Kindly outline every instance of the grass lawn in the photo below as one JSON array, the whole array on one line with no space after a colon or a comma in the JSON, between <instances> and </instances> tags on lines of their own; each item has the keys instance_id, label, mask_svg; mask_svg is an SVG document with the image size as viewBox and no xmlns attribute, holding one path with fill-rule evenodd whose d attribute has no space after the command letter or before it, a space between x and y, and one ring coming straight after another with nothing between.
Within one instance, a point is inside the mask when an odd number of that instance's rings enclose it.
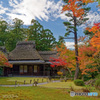
<instances>
[{"instance_id":1,"label":"grass lawn","mask_svg":"<svg viewBox=\"0 0 100 100\"><path fill-rule=\"evenodd\" d=\"M0 100L100 100L98 97L92 97L78 96L70 97L69 93L67 93L67 89L55 89L49 88L37 87L31 86L33 87L0 87Z\"/></svg>"},{"instance_id":2,"label":"grass lawn","mask_svg":"<svg viewBox=\"0 0 100 100\"><path fill-rule=\"evenodd\" d=\"M81 89L85 87L80 86L76 86L72 81L68 81L66 82L58 82L60 83L56 82L51 82L47 84L39 85L39 86L52 88L68 88L73 87L75 89Z\"/></svg>"},{"instance_id":3,"label":"grass lawn","mask_svg":"<svg viewBox=\"0 0 100 100\"><path fill-rule=\"evenodd\" d=\"M35 78L37 77L0 77L0 85L14 85L16 80L18 84L24 84L24 80L26 80L25 84L26 82L26 84L30 84L30 80L32 80L32 84L34 82L34 78L35 80L39 79L39 81L37 82L41 83L42 81L42 79L43 79L43 82L47 82L47 78L40 78L39 77Z\"/></svg>"},{"instance_id":4,"label":"grass lawn","mask_svg":"<svg viewBox=\"0 0 100 100\"><path fill-rule=\"evenodd\" d=\"M0 87L0 100L85 100L83 99L90 100L100 100L100 95L100 91L94 89L96 88L92 87L91 92L97 92L99 95L98 97L78 96L71 97L70 95L70 91L81 92L79 91L83 92L82 89L82 88L86 88L86 86L82 87L83 86L77 86L72 82L74 81L69 81L65 82L51 82L47 84L40 85L36 87L33 86L29 87ZM0 84L15 84L15 80L19 81L18 82L18 83L23 84L24 80L26 80L26 83L29 84L31 79L33 83L34 79L36 80L39 79L39 82L42 82L42 78L28 77L0 77ZM48 81L47 80L47 78L44 78L44 82ZM71 86L73 90L70 89Z\"/></svg>"}]
</instances>

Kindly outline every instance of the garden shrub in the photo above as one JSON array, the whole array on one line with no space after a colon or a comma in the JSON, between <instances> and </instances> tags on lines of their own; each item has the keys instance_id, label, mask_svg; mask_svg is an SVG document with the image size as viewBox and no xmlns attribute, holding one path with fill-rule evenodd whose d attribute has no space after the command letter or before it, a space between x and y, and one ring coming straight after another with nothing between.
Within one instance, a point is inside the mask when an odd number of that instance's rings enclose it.
<instances>
[{"instance_id":1,"label":"garden shrub","mask_svg":"<svg viewBox=\"0 0 100 100\"><path fill-rule=\"evenodd\" d=\"M95 84L95 88L100 90L100 79L96 80Z\"/></svg>"},{"instance_id":2,"label":"garden shrub","mask_svg":"<svg viewBox=\"0 0 100 100\"><path fill-rule=\"evenodd\" d=\"M99 74L95 77L98 79L100 79L100 74Z\"/></svg>"},{"instance_id":3,"label":"garden shrub","mask_svg":"<svg viewBox=\"0 0 100 100\"><path fill-rule=\"evenodd\" d=\"M75 81L74 79L74 84L78 86L84 86L84 81L80 79L76 79Z\"/></svg>"}]
</instances>

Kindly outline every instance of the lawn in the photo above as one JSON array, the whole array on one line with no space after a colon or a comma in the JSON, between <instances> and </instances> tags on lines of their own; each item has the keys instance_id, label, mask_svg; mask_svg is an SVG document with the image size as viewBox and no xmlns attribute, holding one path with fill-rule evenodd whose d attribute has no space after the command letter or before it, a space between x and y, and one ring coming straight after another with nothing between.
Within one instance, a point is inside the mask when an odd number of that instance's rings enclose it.
<instances>
[{"instance_id":1,"label":"lawn","mask_svg":"<svg viewBox=\"0 0 100 100\"><path fill-rule=\"evenodd\" d=\"M33 77L0 77L0 85L14 85L16 80L17 82L17 84L24 84L24 79L26 84L30 84L30 80L32 80L31 83L35 82L34 81L34 78L36 82L38 78L38 81L39 83L44 82L47 82L47 78ZM43 81L42 80L43 78Z\"/></svg>"},{"instance_id":2,"label":"lawn","mask_svg":"<svg viewBox=\"0 0 100 100\"><path fill-rule=\"evenodd\" d=\"M40 85L36 87L32 86L28 87L0 87L0 100L85 100L83 99L90 100L100 100L100 91L95 89L94 87L91 87L91 91L89 92L98 92L99 96L97 97L91 97L81 96L77 96L71 97L70 95L70 91L81 92L82 92L82 88L86 88L86 86L77 86L73 83L74 82L69 80L66 82L51 82L47 84ZM19 84L23 84L24 80L26 80L26 83L29 84L31 79L33 83L35 78L35 80L39 79L39 82L42 82L42 79L42 78L35 77L0 77L0 84L15 84L16 79ZM45 82L47 81L47 78L43 78L45 80L43 82Z\"/></svg>"},{"instance_id":3,"label":"lawn","mask_svg":"<svg viewBox=\"0 0 100 100\"><path fill-rule=\"evenodd\" d=\"M75 89L81 89L85 87L81 86L77 86L72 82L74 81L69 81L65 82L58 82L60 83L56 82L51 82L47 84L39 85L39 86L52 88L68 88L73 87Z\"/></svg>"},{"instance_id":4,"label":"lawn","mask_svg":"<svg viewBox=\"0 0 100 100\"><path fill-rule=\"evenodd\" d=\"M100 100L100 99L96 97L94 98L95 97L90 97L78 96L70 97L69 92L68 94L67 89L57 89L49 88L37 87L31 86L33 87L0 87L0 100L85 100L83 99L88 100Z\"/></svg>"}]
</instances>

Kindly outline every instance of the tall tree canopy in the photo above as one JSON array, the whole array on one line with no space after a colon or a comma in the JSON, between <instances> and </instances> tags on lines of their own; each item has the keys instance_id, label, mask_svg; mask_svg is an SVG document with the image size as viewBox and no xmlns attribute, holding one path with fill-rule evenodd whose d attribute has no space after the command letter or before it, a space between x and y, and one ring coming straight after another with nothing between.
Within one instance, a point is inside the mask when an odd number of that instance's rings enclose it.
<instances>
[{"instance_id":1,"label":"tall tree canopy","mask_svg":"<svg viewBox=\"0 0 100 100\"><path fill-rule=\"evenodd\" d=\"M7 36L6 38L7 32L7 26L8 26L7 22L2 19L0 19L0 46L6 45L5 44L5 43Z\"/></svg>"},{"instance_id":2,"label":"tall tree canopy","mask_svg":"<svg viewBox=\"0 0 100 100\"><path fill-rule=\"evenodd\" d=\"M5 42L7 42L5 44L6 48L8 51L12 51L16 46L16 43L19 41L25 40L25 34L26 34L24 29L23 26L23 21L17 18L16 18L13 20L13 24L8 26L9 27L8 32L8 34L6 36L7 38Z\"/></svg>"},{"instance_id":3,"label":"tall tree canopy","mask_svg":"<svg viewBox=\"0 0 100 100\"><path fill-rule=\"evenodd\" d=\"M55 37L54 37L52 32L48 29L44 29L42 25L37 21L36 20L32 20L31 23L33 25L29 26L27 38L29 39L27 40L31 40L35 41L36 45L36 49L39 50L45 51L46 50L50 50L56 45L56 41Z\"/></svg>"},{"instance_id":4,"label":"tall tree canopy","mask_svg":"<svg viewBox=\"0 0 100 100\"><path fill-rule=\"evenodd\" d=\"M35 41L36 45L36 49L39 50L45 51L46 50L50 50L56 46L54 45L58 45L57 44L55 37L54 37L52 32L48 29L44 29L43 27L38 21L34 20L31 21L31 25L29 27L25 28L23 24L25 23L21 20L17 18L16 18L14 19L13 20L13 24L9 24L5 21L4 20L0 20L0 46L6 46L6 48L8 51L12 51L16 46L16 44L18 41L22 41L29 40Z\"/></svg>"}]
</instances>

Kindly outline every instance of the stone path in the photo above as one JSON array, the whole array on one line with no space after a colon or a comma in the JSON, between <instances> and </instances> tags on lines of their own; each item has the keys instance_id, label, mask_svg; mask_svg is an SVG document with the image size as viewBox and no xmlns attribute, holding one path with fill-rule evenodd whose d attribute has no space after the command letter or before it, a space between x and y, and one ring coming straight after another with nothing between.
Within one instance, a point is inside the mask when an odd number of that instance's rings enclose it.
<instances>
[{"instance_id":1,"label":"stone path","mask_svg":"<svg viewBox=\"0 0 100 100\"><path fill-rule=\"evenodd\" d=\"M20 84L22 85L16 84L18 85L0 85L0 86L5 87L15 87L28 86L33 86L35 84ZM38 83L37 86L50 83L51 82L45 82L43 83ZM54 82L60 82L60 80L56 80L58 81L51 81Z\"/></svg>"}]
</instances>

